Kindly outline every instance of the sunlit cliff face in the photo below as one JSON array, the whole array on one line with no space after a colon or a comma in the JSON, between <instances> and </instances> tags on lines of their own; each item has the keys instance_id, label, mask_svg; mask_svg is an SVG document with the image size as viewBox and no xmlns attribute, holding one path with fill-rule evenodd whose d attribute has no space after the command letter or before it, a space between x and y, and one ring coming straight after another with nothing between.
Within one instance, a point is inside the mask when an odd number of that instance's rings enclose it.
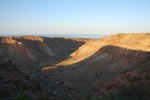
<instances>
[{"instance_id":1,"label":"sunlit cliff face","mask_svg":"<svg viewBox=\"0 0 150 100\"><path fill-rule=\"evenodd\" d=\"M24 36L21 38L34 41L38 41L43 42L43 38L39 36Z\"/></svg>"},{"instance_id":2,"label":"sunlit cliff face","mask_svg":"<svg viewBox=\"0 0 150 100\"><path fill-rule=\"evenodd\" d=\"M18 42L17 41L11 38L4 38L6 39L2 39L2 43L10 44L14 44Z\"/></svg>"},{"instance_id":3,"label":"sunlit cliff face","mask_svg":"<svg viewBox=\"0 0 150 100\"><path fill-rule=\"evenodd\" d=\"M17 44L22 45L22 42L18 42L20 41L15 40L12 38L4 38L3 40L2 38L2 43L9 44Z\"/></svg>"}]
</instances>

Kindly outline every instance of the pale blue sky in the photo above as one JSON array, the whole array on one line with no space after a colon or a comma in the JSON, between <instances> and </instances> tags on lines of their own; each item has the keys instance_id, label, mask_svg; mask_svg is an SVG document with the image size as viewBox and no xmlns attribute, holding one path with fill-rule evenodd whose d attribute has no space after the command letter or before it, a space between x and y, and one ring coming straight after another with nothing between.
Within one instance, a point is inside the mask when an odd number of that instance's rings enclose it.
<instances>
[{"instance_id":1,"label":"pale blue sky","mask_svg":"<svg viewBox=\"0 0 150 100\"><path fill-rule=\"evenodd\" d=\"M150 32L150 0L0 0L0 35L11 34L11 35L20 34L46 34L82 34L102 34L100 35L107 34L126 32L128 33L143 32Z\"/></svg>"}]
</instances>

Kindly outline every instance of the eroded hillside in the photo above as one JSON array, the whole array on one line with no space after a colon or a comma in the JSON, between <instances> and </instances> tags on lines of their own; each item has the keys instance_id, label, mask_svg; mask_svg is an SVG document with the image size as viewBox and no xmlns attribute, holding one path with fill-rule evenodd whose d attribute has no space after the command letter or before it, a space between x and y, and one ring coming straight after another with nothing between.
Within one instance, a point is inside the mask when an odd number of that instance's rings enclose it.
<instances>
[{"instance_id":1,"label":"eroded hillside","mask_svg":"<svg viewBox=\"0 0 150 100\"><path fill-rule=\"evenodd\" d=\"M48 59L54 60L55 63L55 59L59 59L64 58L74 51L80 46L83 44L84 44L84 42L76 40L69 39L57 38L50 38L35 36L24 36L22 37L1 37L0 42L0 56L1 56L8 59L8 58L11 59L14 64L21 64L36 63L41 61L43 62L47 60Z\"/></svg>"},{"instance_id":2,"label":"eroded hillside","mask_svg":"<svg viewBox=\"0 0 150 100\"><path fill-rule=\"evenodd\" d=\"M61 97L65 96L72 97L78 97L84 95L89 95L90 91L93 91L93 85L96 81L100 81L104 82L113 78L121 75L131 71L132 69L137 68L143 64L148 63L150 56L150 46L149 48L150 40L150 34L116 34L118 35L114 35L105 37L98 40L92 40L88 42L82 46L77 50L71 54L68 58L52 66L49 66L43 69L44 71L48 71L51 76L50 76L53 80L55 82L54 84L50 84L50 89L52 86L52 92L56 95ZM102 87L99 87L99 92L101 92L100 88ZM106 94L102 90L102 94ZM149 83L149 78L148 80L146 84ZM102 96L103 95L98 95L98 96ZM143 81L145 80L147 79L143 79ZM54 86L55 83L55 88ZM69 93L67 92L70 91Z\"/></svg>"},{"instance_id":3,"label":"eroded hillside","mask_svg":"<svg viewBox=\"0 0 150 100\"><path fill-rule=\"evenodd\" d=\"M132 100L134 97L137 100L141 100L142 97L144 100L148 100L150 99L149 95L150 73L149 69L150 65L150 34L118 34L105 37L97 40L71 39L56 38L36 37L27 36L25 37L19 37L7 38L1 37L0 54L1 58L4 60L13 62L13 64L17 64L16 69L20 72L27 76L35 83L41 88L41 92L45 93L47 96L57 100L67 100L65 99L74 100L78 99L85 100L93 100L97 99L104 100L106 99L111 100Z\"/></svg>"},{"instance_id":4,"label":"eroded hillside","mask_svg":"<svg viewBox=\"0 0 150 100\"><path fill-rule=\"evenodd\" d=\"M34 99L35 98L37 94L40 97L44 98L45 96L49 97L47 94L47 86L44 85L51 79L47 79L47 75L41 71L41 68L47 65L51 65L56 63L64 59L70 54L74 51L80 46L84 44L87 40L81 39L74 39L54 38L43 37L33 36L24 36L22 37L0 37L0 64L1 70L0 77L2 85L1 84L2 88L0 90L0 95L3 95L4 100L6 98L7 98L11 99L15 97L18 98L22 98L22 96L29 96ZM40 89L40 93L38 93L38 89L35 89L28 83L25 82L29 80L32 81L31 84L37 83L33 86L41 88ZM12 84L13 87L9 86L5 89L3 90L3 86L5 88L5 79L9 81L8 85ZM37 93L28 93L33 91L32 90L32 89L36 91L37 90ZM6 94L9 94L9 90L10 92L10 97L7 97ZM20 86L16 88L16 84ZM42 96L40 96L40 94L45 94ZM16 76L20 74L22 75L20 76ZM7 93L2 93L6 91ZM25 85L26 86L28 87L26 89ZM17 89L21 89L22 90L17 90ZM1 98L2 96L0 96L0 100ZM23 91L20 93L18 92ZM11 64L8 63L12 62L11 63ZM6 66L5 64L6 61Z\"/></svg>"},{"instance_id":5,"label":"eroded hillside","mask_svg":"<svg viewBox=\"0 0 150 100\"><path fill-rule=\"evenodd\" d=\"M97 50L99 50L105 46L109 46L108 45L120 47L132 50L133 50L150 51L149 45L150 43L149 38L150 40L150 35L148 34L119 34L115 35L109 36L99 39L100 40L92 40L88 42L79 48L69 56L69 58L65 60L60 62L57 64L53 66L47 67L45 69L51 68L59 66L66 66L74 64L79 62L91 56L97 52L99 51Z\"/></svg>"}]
</instances>

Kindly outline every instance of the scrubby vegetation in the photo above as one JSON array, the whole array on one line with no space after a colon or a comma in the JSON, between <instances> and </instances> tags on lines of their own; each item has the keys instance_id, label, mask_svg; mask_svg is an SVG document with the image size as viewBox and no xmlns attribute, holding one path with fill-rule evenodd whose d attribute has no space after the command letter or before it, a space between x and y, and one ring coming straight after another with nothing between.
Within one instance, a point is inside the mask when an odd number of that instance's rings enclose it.
<instances>
[{"instance_id":1,"label":"scrubby vegetation","mask_svg":"<svg viewBox=\"0 0 150 100\"><path fill-rule=\"evenodd\" d=\"M150 90L149 92L150 88L150 83L148 84L134 84L127 87L125 87L121 89L116 93L112 94L114 93L109 94L105 96L94 96L89 99L92 100L149 100L150 96Z\"/></svg>"}]
</instances>

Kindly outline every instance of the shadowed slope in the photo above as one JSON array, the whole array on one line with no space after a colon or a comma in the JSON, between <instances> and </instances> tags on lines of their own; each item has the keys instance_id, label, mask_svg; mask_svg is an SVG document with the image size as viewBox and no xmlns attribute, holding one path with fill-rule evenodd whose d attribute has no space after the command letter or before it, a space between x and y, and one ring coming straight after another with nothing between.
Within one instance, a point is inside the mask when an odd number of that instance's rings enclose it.
<instances>
[{"instance_id":1,"label":"shadowed slope","mask_svg":"<svg viewBox=\"0 0 150 100\"><path fill-rule=\"evenodd\" d=\"M146 51L150 51L149 45L150 43L150 34L119 34L115 35L109 36L99 39L100 40L92 40L90 41L78 48L78 50L77 50L70 55L68 59L64 60L53 66L51 66L43 68L43 70L51 68L54 68L58 66L66 66L74 64L79 62L91 56L95 53L101 48L108 45L117 46L133 50L139 50Z\"/></svg>"},{"instance_id":2,"label":"shadowed slope","mask_svg":"<svg viewBox=\"0 0 150 100\"><path fill-rule=\"evenodd\" d=\"M49 85L50 89L52 89L53 90L49 93L51 94L60 97L80 97L81 95L85 96L85 94L89 94L92 89L93 84L97 81L102 81L109 80L124 74L124 73L129 72L133 69L137 68L146 62L148 62L150 57L150 46L149 48L150 40L150 34L118 34L111 36L105 37L99 40L90 41L71 54L69 58L53 66L48 67L44 68L46 72L50 75L51 81ZM120 89L119 87L118 90Z\"/></svg>"},{"instance_id":3,"label":"shadowed slope","mask_svg":"<svg viewBox=\"0 0 150 100\"><path fill-rule=\"evenodd\" d=\"M8 42L7 45L13 44L17 45L16 47L21 44L25 44L25 46L34 57L40 60L27 66L18 66L17 68L26 75L28 76L38 84L45 93L57 100L61 100L66 99L73 100L79 99L84 100L92 99L96 97L101 98L101 96L109 95L111 91L116 93L121 90L123 86L130 87L133 83L133 85L143 83L139 86L146 88L149 83L149 73L150 47L150 34L116 34L118 35L109 36L102 38L98 40L91 40L83 45L79 47L78 40L77 44L73 42L73 44L70 40L71 44L65 39L66 42L62 43L63 39L55 39L43 38L42 40L38 38L34 41L32 39L28 40L16 37L15 37L13 42ZM140 97L136 96L138 98L148 98L149 93L147 89L140 88L140 90L147 95L144 95L137 90L135 90L135 93L142 94ZM0 49L0 53L2 57L5 57L7 53L2 53L4 49ZM73 45L77 47L75 52L72 51L76 48L71 49ZM129 76L132 79L123 79ZM23 49L18 52L22 53ZM49 47L48 50L44 48ZM120 86L116 83L119 82ZM14 41L16 41L22 42L20 43ZM127 98L122 100L128 100ZM135 89L134 87L131 91ZM124 92L127 90L125 88ZM112 100L111 98L107 100ZM11 50L8 52L12 52ZM45 69L47 70L40 70Z\"/></svg>"},{"instance_id":4,"label":"shadowed slope","mask_svg":"<svg viewBox=\"0 0 150 100\"><path fill-rule=\"evenodd\" d=\"M150 56L150 52L135 50L128 49L120 47L108 45L109 46L105 46L98 50L95 54L88 58L84 60L83 61L70 66L66 67L61 66L53 69L49 69L49 74L51 78L51 82L50 82L49 86L52 90L52 92L51 94L55 93L55 95L59 96L78 97L82 95L84 95L92 89L92 85L93 85L95 81L99 80L103 81L105 80L109 80L113 78L121 75L125 73L126 72L130 72L131 69L137 68L146 62L149 61ZM68 94L68 91L72 91L70 92Z\"/></svg>"},{"instance_id":5,"label":"shadowed slope","mask_svg":"<svg viewBox=\"0 0 150 100\"><path fill-rule=\"evenodd\" d=\"M24 74L17 69L15 65L12 65L11 61L9 60L2 60L0 57L0 100L40 100L47 99L51 100L42 90L40 86L32 80L31 79L30 77Z\"/></svg>"}]
</instances>

